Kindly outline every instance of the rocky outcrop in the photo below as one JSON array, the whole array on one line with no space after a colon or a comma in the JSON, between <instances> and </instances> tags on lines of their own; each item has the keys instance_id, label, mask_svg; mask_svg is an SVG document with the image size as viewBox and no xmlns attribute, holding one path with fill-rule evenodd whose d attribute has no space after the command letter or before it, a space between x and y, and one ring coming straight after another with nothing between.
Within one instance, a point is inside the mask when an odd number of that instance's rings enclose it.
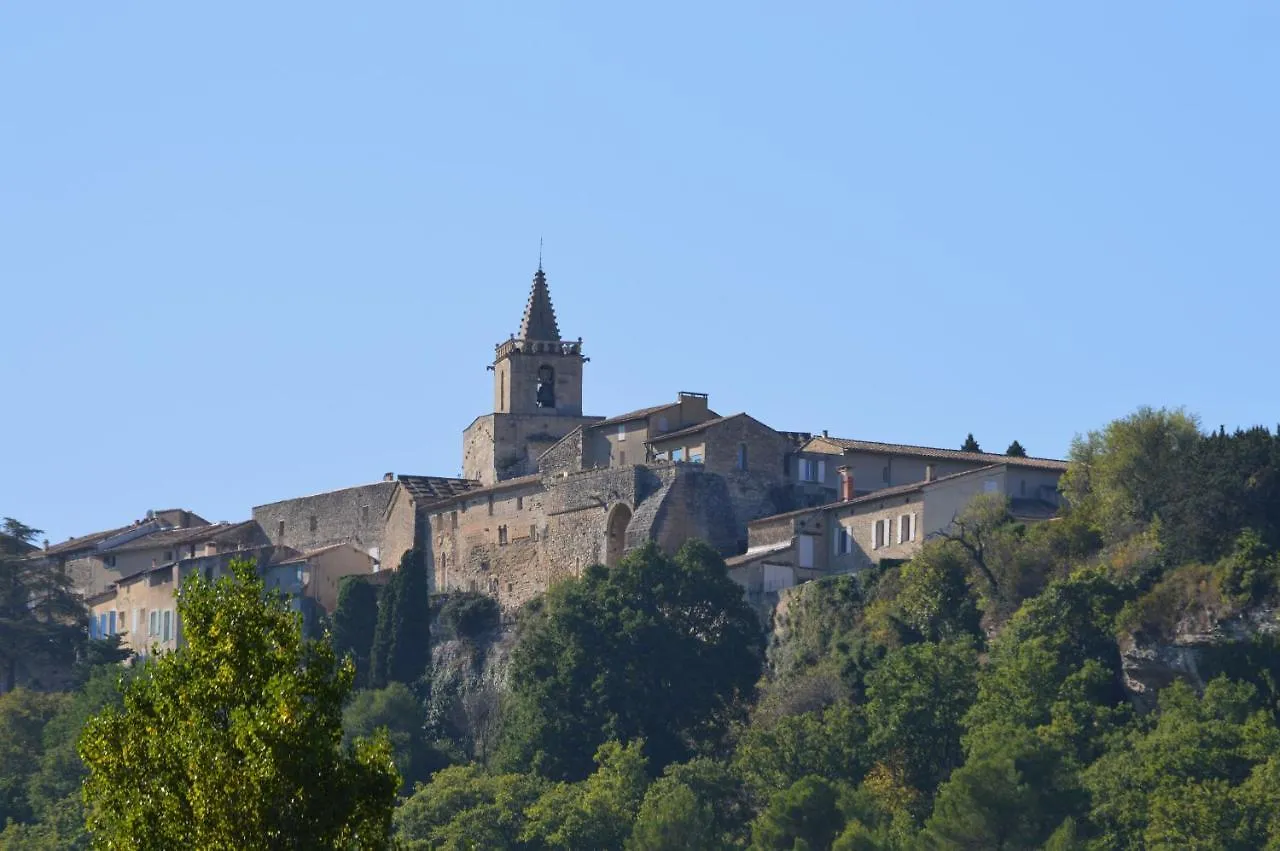
<instances>
[{"instance_id":1,"label":"rocky outcrop","mask_svg":"<svg viewBox=\"0 0 1280 851\"><path fill-rule=\"evenodd\" d=\"M1280 640L1280 611L1273 605L1252 607L1226 618L1216 618L1203 610L1190 613L1178 621L1169 635L1157 637L1139 635L1122 637L1120 645L1124 686L1137 707L1144 711L1154 708L1158 692L1180 678L1199 690L1218 674L1228 673L1239 663L1256 654L1271 656Z\"/></svg>"}]
</instances>

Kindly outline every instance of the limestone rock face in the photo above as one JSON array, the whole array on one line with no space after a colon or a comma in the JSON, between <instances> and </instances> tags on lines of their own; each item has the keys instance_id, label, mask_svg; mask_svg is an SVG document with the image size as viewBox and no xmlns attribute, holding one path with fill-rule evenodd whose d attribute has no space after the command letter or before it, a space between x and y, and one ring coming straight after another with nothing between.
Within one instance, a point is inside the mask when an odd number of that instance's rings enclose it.
<instances>
[{"instance_id":1,"label":"limestone rock face","mask_svg":"<svg viewBox=\"0 0 1280 851\"><path fill-rule=\"evenodd\" d=\"M1203 689L1209 680L1229 669L1232 658L1255 652L1270 652L1267 648L1273 642L1280 640L1280 609L1273 605L1249 607L1233 616L1219 619L1202 610L1187 614L1175 625L1170 638L1156 640L1138 636L1125 637L1121 642L1121 655L1124 686L1134 704L1143 712L1154 708L1159 691L1180 678L1197 689Z\"/></svg>"}]
</instances>

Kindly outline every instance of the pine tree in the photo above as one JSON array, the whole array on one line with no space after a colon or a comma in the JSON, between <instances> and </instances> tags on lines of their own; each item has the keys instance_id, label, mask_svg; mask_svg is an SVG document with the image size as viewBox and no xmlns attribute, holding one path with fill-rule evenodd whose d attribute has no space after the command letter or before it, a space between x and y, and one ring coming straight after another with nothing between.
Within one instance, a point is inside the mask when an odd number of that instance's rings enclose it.
<instances>
[{"instance_id":1,"label":"pine tree","mask_svg":"<svg viewBox=\"0 0 1280 851\"><path fill-rule=\"evenodd\" d=\"M378 619L378 589L362 577L348 577L342 583L332 621L332 639L335 651L339 656L352 655L356 666L356 688L366 688L370 680L371 653Z\"/></svg>"},{"instance_id":2,"label":"pine tree","mask_svg":"<svg viewBox=\"0 0 1280 851\"><path fill-rule=\"evenodd\" d=\"M972 433L969 433L961 448L961 451L972 452L980 452L982 451L978 443L975 439Z\"/></svg>"},{"instance_id":3,"label":"pine tree","mask_svg":"<svg viewBox=\"0 0 1280 851\"><path fill-rule=\"evenodd\" d=\"M1005 454L1012 457L1027 457L1027 452L1020 443L1020 442L1015 439L1010 445Z\"/></svg>"},{"instance_id":4,"label":"pine tree","mask_svg":"<svg viewBox=\"0 0 1280 851\"><path fill-rule=\"evenodd\" d=\"M83 604L73 591L70 579L46 560L28 557L37 549L30 543L40 532L11 518L4 518L0 525L0 694L16 687L20 667L45 664L71 666L83 641L87 614Z\"/></svg>"}]
</instances>

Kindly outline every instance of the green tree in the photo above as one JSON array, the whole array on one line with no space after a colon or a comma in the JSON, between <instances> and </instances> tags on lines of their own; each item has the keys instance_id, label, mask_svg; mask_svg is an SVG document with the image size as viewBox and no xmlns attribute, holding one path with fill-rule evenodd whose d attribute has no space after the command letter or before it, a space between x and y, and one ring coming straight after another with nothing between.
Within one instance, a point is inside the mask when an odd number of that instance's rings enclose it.
<instances>
[{"instance_id":1,"label":"green tree","mask_svg":"<svg viewBox=\"0 0 1280 851\"><path fill-rule=\"evenodd\" d=\"M370 683L370 658L378 617L378 589L363 577L351 576L342 580L332 621L332 640L335 651L340 657L351 656L356 664L356 688L368 687Z\"/></svg>"},{"instance_id":2,"label":"green tree","mask_svg":"<svg viewBox=\"0 0 1280 851\"><path fill-rule=\"evenodd\" d=\"M380 730L385 730L391 745L397 767L402 779L402 790L411 790L415 783L426 779L435 771L447 764L447 759L429 744L425 736L425 713L422 704L404 683L393 683L384 689L357 691L343 711L344 744L351 746L358 740L371 737Z\"/></svg>"},{"instance_id":3,"label":"green tree","mask_svg":"<svg viewBox=\"0 0 1280 851\"><path fill-rule=\"evenodd\" d=\"M1196 419L1182 410L1154 409L1144 406L1128 417L1114 421L1103 429L1075 439L1071 447L1069 468L1060 483L1073 512L1078 512L1109 540L1120 540L1153 520L1169 501L1201 438Z\"/></svg>"},{"instance_id":4,"label":"green tree","mask_svg":"<svg viewBox=\"0 0 1280 851\"><path fill-rule=\"evenodd\" d=\"M739 696L750 693L760 673L763 633L759 620L747 604L739 586L729 579L723 560L706 544L690 541L672 559L650 544L629 554L615 567L591 566L580 579L568 579L554 586L525 625L510 664L510 708L506 715L500 763L513 768L531 768L552 778L577 779L589 774L595 749L606 741L645 739L649 764L655 771L687 757L697 743L715 740L721 734Z\"/></svg>"},{"instance_id":5,"label":"green tree","mask_svg":"<svg viewBox=\"0 0 1280 851\"><path fill-rule=\"evenodd\" d=\"M521 838L540 847L570 851L620 851L629 834L649 784L645 759L642 753L643 741L637 740L624 747L616 742L605 742L595 755L597 769L584 781L572 784L560 783L550 786L526 812L528 821Z\"/></svg>"},{"instance_id":6,"label":"green tree","mask_svg":"<svg viewBox=\"0 0 1280 851\"><path fill-rule=\"evenodd\" d=\"M626 847L630 851L710 851L722 847L716 829L716 820L712 804L699 799L695 791L685 784L665 776L655 782L649 789L641 806Z\"/></svg>"},{"instance_id":7,"label":"green tree","mask_svg":"<svg viewBox=\"0 0 1280 851\"><path fill-rule=\"evenodd\" d=\"M431 660L430 637L430 605L425 553L418 548L405 553L395 574L384 588L373 642L371 683L376 687L382 687L391 682L399 682L416 687L429 668Z\"/></svg>"},{"instance_id":8,"label":"green tree","mask_svg":"<svg viewBox=\"0 0 1280 851\"><path fill-rule=\"evenodd\" d=\"M81 600L74 592L70 579L50 562L31 555L34 549L31 543L41 531L5 517L0 523L0 694L16 688L20 669L49 665L69 667L74 663L86 629L87 612Z\"/></svg>"},{"instance_id":9,"label":"green tree","mask_svg":"<svg viewBox=\"0 0 1280 851\"><path fill-rule=\"evenodd\" d=\"M351 663L338 661L328 641L303 641L300 619L280 594L267 595L252 563L238 560L231 563L232 575L212 584L193 574L181 587L177 604L187 644L175 652L162 655L126 686L123 709L109 707L86 723L79 751L90 772L83 788L90 828L101 847L168 848L386 847L398 778L387 740L359 741L352 750L342 748L341 711L355 674Z\"/></svg>"},{"instance_id":10,"label":"green tree","mask_svg":"<svg viewBox=\"0 0 1280 851\"><path fill-rule=\"evenodd\" d=\"M753 823L751 829L751 848L760 851L818 851L829 848L845 824L846 820L841 807L842 786L817 776L808 776L775 793L764 810Z\"/></svg>"},{"instance_id":11,"label":"green tree","mask_svg":"<svg viewBox=\"0 0 1280 851\"><path fill-rule=\"evenodd\" d=\"M860 708L843 700L822 711L784 717L771 724L754 724L746 730L738 745L733 766L750 792L758 799L765 799L775 790L788 787L811 774L857 784L870 766L870 755L866 746L867 723Z\"/></svg>"},{"instance_id":12,"label":"green tree","mask_svg":"<svg viewBox=\"0 0 1280 851\"><path fill-rule=\"evenodd\" d=\"M979 444L975 439L973 434L969 433L966 438L961 447L961 451L978 453L982 451Z\"/></svg>"},{"instance_id":13,"label":"green tree","mask_svg":"<svg viewBox=\"0 0 1280 851\"><path fill-rule=\"evenodd\" d=\"M474 764L447 767L434 774L429 783L418 784L414 792L395 812L396 837L409 849L496 849L514 849L528 847L520 838L525 826L525 810L538 800L549 784L543 779L527 774L489 774Z\"/></svg>"},{"instance_id":14,"label":"green tree","mask_svg":"<svg viewBox=\"0 0 1280 851\"><path fill-rule=\"evenodd\" d=\"M1015 439L1009 446L1006 451L1006 455L1012 457L1027 457L1027 452L1020 443L1020 442Z\"/></svg>"},{"instance_id":15,"label":"green tree","mask_svg":"<svg viewBox=\"0 0 1280 851\"><path fill-rule=\"evenodd\" d=\"M64 694L48 694L19 688L0 696L0 824L10 819L23 822L32 820L32 809L29 803L27 789L29 781L38 769L42 752L43 731L50 720L62 710L71 698Z\"/></svg>"},{"instance_id":16,"label":"green tree","mask_svg":"<svg viewBox=\"0 0 1280 851\"><path fill-rule=\"evenodd\" d=\"M977 654L969 641L957 641L911 645L892 652L867 678L866 718L870 729L868 743L883 761L901 769L909 786L929 794L964 760L961 744L962 721L976 695Z\"/></svg>"}]
</instances>

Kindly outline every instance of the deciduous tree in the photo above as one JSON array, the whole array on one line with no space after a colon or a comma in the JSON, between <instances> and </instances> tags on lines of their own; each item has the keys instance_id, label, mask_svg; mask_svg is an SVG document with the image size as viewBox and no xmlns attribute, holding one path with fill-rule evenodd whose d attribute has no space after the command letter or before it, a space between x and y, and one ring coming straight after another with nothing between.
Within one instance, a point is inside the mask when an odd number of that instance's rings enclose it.
<instances>
[{"instance_id":1,"label":"deciduous tree","mask_svg":"<svg viewBox=\"0 0 1280 851\"><path fill-rule=\"evenodd\" d=\"M194 574L183 585L177 602L187 645L154 661L127 686L122 709L108 708L86 724L79 750L89 770L84 791L90 828L101 846L139 848L379 848L389 844L390 819L399 780L386 738L342 747L341 710L355 676L352 664L338 661L328 640L303 641L300 618L280 595L267 596L251 562L233 561L230 575L213 584Z\"/></svg>"}]
</instances>

